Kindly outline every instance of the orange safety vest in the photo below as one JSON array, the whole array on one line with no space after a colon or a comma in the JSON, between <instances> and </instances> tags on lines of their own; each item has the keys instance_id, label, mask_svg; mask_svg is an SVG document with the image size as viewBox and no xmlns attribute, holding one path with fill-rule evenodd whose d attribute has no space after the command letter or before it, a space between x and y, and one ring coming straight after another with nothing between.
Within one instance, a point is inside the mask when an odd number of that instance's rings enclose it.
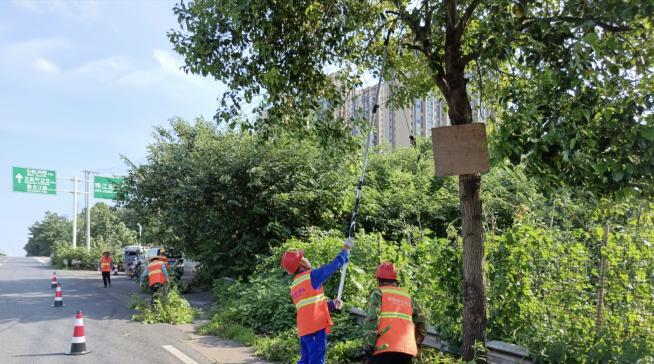
<instances>
[{"instance_id":1,"label":"orange safety vest","mask_svg":"<svg viewBox=\"0 0 654 364\"><path fill-rule=\"evenodd\" d=\"M297 274L291 286L290 291L291 297L296 308L296 316L298 335L303 336L316 332L323 329L330 333L330 328L333 324L329 312L326 298L322 286L317 289L312 288L310 274L310 270Z\"/></svg>"},{"instance_id":2,"label":"orange safety vest","mask_svg":"<svg viewBox=\"0 0 654 364\"><path fill-rule=\"evenodd\" d=\"M378 336L373 354L376 355L387 352L398 352L416 356L418 352L415 336L415 327L412 319L413 313L412 299L408 294L406 289L392 286L379 287L382 293L382 301L379 316L379 322L377 330Z\"/></svg>"},{"instance_id":3,"label":"orange safety vest","mask_svg":"<svg viewBox=\"0 0 654 364\"><path fill-rule=\"evenodd\" d=\"M163 267L163 262L154 262L147 265L148 272L148 276L149 286L153 286L157 283L164 284L164 286L167 282L166 276L164 274L162 269Z\"/></svg>"},{"instance_id":4,"label":"orange safety vest","mask_svg":"<svg viewBox=\"0 0 654 364\"><path fill-rule=\"evenodd\" d=\"M111 266L112 258L110 257L106 257L106 259L103 255L100 259L101 267L101 271L104 272L110 272L111 270Z\"/></svg>"}]
</instances>

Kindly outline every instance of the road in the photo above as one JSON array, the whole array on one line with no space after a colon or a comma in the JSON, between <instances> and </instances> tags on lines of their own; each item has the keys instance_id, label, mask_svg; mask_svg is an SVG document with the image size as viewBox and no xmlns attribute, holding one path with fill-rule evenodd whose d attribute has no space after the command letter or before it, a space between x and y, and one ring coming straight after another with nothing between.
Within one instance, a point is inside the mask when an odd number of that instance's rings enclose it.
<instances>
[{"instance_id":1,"label":"road","mask_svg":"<svg viewBox=\"0 0 654 364\"><path fill-rule=\"evenodd\" d=\"M53 269L36 258L0 257L0 363L117 363L200 364L213 362L194 349L188 342L188 333L173 325L163 324L146 325L129 320L134 311L126 308L131 295L137 291L137 286L123 275L112 277L113 288L103 288L100 272L80 271L56 271L63 290L63 300L66 307L53 308L54 289L49 288ZM68 356L64 354L70 349L76 312L80 308L84 314L87 348L92 353L82 356Z\"/></svg>"}]
</instances>

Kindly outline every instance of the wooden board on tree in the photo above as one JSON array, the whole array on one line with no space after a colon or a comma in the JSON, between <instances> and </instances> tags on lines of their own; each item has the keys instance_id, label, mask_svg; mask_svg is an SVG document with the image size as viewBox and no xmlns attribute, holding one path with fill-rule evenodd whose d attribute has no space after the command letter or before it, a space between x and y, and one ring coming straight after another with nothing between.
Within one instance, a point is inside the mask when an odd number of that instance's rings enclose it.
<instances>
[{"instance_id":1,"label":"wooden board on tree","mask_svg":"<svg viewBox=\"0 0 654 364\"><path fill-rule=\"evenodd\" d=\"M470 174L484 173L489 171L489 160L485 124L481 123L466 124L432 128L432 137L435 166L435 171L437 176L450 176Z\"/></svg>"}]
</instances>

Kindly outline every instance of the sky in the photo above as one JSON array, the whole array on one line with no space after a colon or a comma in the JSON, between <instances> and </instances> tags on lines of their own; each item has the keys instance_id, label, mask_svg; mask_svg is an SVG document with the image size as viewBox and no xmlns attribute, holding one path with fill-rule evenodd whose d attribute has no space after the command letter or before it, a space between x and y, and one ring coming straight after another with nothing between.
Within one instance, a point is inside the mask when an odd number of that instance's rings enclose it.
<instances>
[{"instance_id":1,"label":"sky","mask_svg":"<svg viewBox=\"0 0 654 364\"><path fill-rule=\"evenodd\" d=\"M83 177L82 170L94 170L105 176L119 176L127 170L120 154L137 163L144 163L154 126L167 126L170 118L179 116L188 119L213 116L225 87L214 79L186 74L180 70L183 60L173 50L165 33L178 27L172 8L176 1L158 0L88 0L84 1L4 0L0 2L0 251L13 256L24 256L29 226L43 218L47 210L71 217L73 213L73 194L42 195L12 191L12 166L55 170L58 177ZM61 190L72 190L72 182L59 180L56 187ZM80 194L79 209L83 208L83 198ZM110 201L95 199L93 203Z\"/></svg>"}]
</instances>

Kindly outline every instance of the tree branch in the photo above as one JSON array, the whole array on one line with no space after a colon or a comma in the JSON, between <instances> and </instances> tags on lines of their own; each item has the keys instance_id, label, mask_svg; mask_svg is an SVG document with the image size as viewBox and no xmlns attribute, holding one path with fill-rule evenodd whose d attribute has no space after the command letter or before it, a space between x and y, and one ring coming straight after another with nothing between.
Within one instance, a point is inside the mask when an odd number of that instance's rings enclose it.
<instances>
[{"instance_id":1,"label":"tree branch","mask_svg":"<svg viewBox=\"0 0 654 364\"><path fill-rule=\"evenodd\" d=\"M468 6L465 11L463 15L459 21L456 27L459 32L462 32L465 28L474 11L477 7L480 4L481 0L473 0Z\"/></svg>"},{"instance_id":2,"label":"tree branch","mask_svg":"<svg viewBox=\"0 0 654 364\"><path fill-rule=\"evenodd\" d=\"M447 24L446 24L448 29L454 29L456 24L456 0L444 0L445 9L446 13L446 20Z\"/></svg>"},{"instance_id":3,"label":"tree branch","mask_svg":"<svg viewBox=\"0 0 654 364\"><path fill-rule=\"evenodd\" d=\"M473 60L475 60L479 57L481 52L480 50L476 50L476 51L466 54L461 57L461 63L462 61L464 65L466 65Z\"/></svg>"}]
</instances>

